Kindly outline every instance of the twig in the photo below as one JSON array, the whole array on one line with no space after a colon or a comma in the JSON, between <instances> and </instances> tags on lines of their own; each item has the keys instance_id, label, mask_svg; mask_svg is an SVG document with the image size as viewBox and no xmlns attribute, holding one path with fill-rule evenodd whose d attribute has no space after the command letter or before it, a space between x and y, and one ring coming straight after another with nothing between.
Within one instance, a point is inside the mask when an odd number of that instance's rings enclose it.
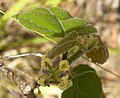
<instances>
[{"instance_id":1,"label":"twig","mask_svg":"<svg viewBox=\"0 0 120 98\"><path fill-rule=\"evenodd\" d=\"M81 56L81 57L94 64L104 70L110 73L119 78L120 78L120 76L117 74L103 67L102 66L91 61L85 57Z\"/></svg>"},{"instance_id":2,"label":"twig","mask_svg":"<svg viewBox=\"0 0 120 98\"><path fill-rule=\"evenodd\" d=\"M9 59L12 59L21 57L30 56L40 57L44 56L40 53L25 53L27 54L14 55L9 56L5 56L1 58L4 62L5 61Z\"/></svg>"}]
</instances>

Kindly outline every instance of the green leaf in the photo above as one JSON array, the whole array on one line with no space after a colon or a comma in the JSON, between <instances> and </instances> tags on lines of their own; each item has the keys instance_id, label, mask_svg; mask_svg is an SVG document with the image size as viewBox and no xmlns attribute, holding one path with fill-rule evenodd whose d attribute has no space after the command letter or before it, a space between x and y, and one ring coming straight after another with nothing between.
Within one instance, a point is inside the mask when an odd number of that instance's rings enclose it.
<instances>
[{"instance_id":1,"label":"green leaf","mask_svg":"<svg viewBox=\"0 0 120 98\"><path fill-rule=\"evenodd\" d=\"M83 29L79 31L79 34L86 34L93 33L97 32L96 28L92 25L91 24L87 24Z\"/></svg>"},{"instance_id":2,"label":"green leaf","mask_svg":"<svg viewBox=\"0 0 120 98\"><path fill-rule=\"evenodd\" d=\"M63 28L62 27L59 21L58 20L48 9L44 8L35 8L35 9L25 12L19 14L13 17L17 17L16 18L26 29L34 31L41 35L48 36L63 36L64 34Z\"/></svg>"},{"instance_id":3,"label":"green leaf","mask_svg":"<svg viewBox=\"0 0 120 98\"><path fill-rule=\"evenodd\" d=\"M45 13L43 14L47 13L45 14L51 14L49 10L46 8L42 8L38 7L38 8L31 9L27 11L23 11L23 12L19 14L30 13L32 14L33 13L42 13L40 14Z\"/></svg>"},{"instance_id":4,"label":"green leaf","mask_svg":"<svg viewBox=\"0 0 120 98\"><path fill-rule=\"evenodd\" d=\"M96 73L95 70L96 69L94 69L88 65L86 64L81 64L77 66L72 70L77 74L85 72L90 71L92 71Z\"/></svg>"},{"instance_id":5,"label":"green leaf","mask_svg":"<svg viewBox=\"0 0 120 98\"><path fill-rule=\"evenodd\" d=\"M70 18L72 19L64 20L63 19L62 24L67 34L68 33L72 31L75 30L79 33L77 34L83 35L84 34L95 33L96 32L96 28L95 28L85 20L84 19L76 18Z\"/></svg>"},{"instance_id":6,"label":"green leaf","mask_svg":"<svg viewBox=\"0 0 120 98\"><path fill-rule=\"evenodd\" d=\"M60 20L66 20L72 18L72 17L67 11L62 9L62 8L57 7L53 7L49 9L51 10L50 11Z\"/></svg>"},{"instance_id":7,"label":"green leaf","mask_svg":"<svg viewBox=\"0 0 120 98\"><path fill-rule=\"evenodd\" d=\"M27 11L21 13L14 16L12 17L15 17L18 22L23 25L26 29L33 31L45 37L46 36L62 37L71 32L75 30L80 35L92 33L95 33L96 31L96 29L90 24L85 20L83 19L72 18L72 16L66 11L60 8L57 7L53 7L49 9L45 8L37 8Z\"/></svg>"},{"instance_id":8,"label":"green leaf","mask_svg":"<svg viewBox=\"0 0 120 98\"><path fill-rule=\"evenodd\" d=\"M72 70L79 76L75 77L72 81L73 81L73 86L68 89L62 93L62 98L100 98L102 91L102 86L100 78L98 77L94 69L90 67L87 65L82 64L80 65L79 65Z\"/></svg>"},{"instance_id":9,"label":"green leaf","mask_svg":"<svg viewBox=\"0 0 120 98\"><path fill-rule=\"evenodd\" d=\"M77 32L74 31L72 32L67 35L59 42L58 43L58 44L53 47L47 54L46 56L49 58L53 58L57 55L58 55L67 51L71 48L75 46L77 43Z\"/></svg>"}]
</instances>

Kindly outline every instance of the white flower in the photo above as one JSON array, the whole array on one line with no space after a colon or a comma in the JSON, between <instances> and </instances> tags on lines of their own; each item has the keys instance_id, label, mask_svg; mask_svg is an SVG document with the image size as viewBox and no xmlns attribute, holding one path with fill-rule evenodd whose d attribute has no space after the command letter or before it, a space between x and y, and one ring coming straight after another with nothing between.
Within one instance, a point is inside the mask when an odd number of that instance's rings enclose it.
<instances>
[{"instance_id":1,"label":"white flower","mask_svg":"<svg viewBox=\"0 0 120 98\"><path fill-rule=\"evenodd\" d=\"M73 85L73 82L70 80L68 80L68 76L65 76L61 78L61 81L58 85L59 88L64 91L65 90L69 88Z\"/></svg>"},{"instance_id":2,"label":"white flower","mask_svg":"<svg viewBox=\"0 0 120 98\"><path fill-rule=\"evenodd\" d=\"M53 66L52 60L48 58L47 58L44 56L42 56L41 61L41 65L42 69L46 69L45 70L48 68L46 64L47 63L50 65L48 66Z\"/></svg>"},{"instance_id":3,"label":"white flower","mask_svg":"<svg viewBox=\"0 0 120 98\"><path fill-rule=\"evenodd\" d=\"M62 71L69 71L70 70L70 66L68 61L66 60L62 60L59 64L59 69Z\"/></svg>"}]
</instances>

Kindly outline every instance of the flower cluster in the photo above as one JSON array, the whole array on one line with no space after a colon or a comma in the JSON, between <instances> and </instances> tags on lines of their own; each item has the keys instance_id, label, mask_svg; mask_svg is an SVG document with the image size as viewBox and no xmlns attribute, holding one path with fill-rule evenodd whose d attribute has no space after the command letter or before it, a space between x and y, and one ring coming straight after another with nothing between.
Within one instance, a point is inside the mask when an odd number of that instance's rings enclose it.
<instances>
[{"instance_id":1,"label":"flower cluster","mask_svg":"<svg viewBox=\"0 0 120 98\"><path fill-rule=\"evenodd\" d=\"M57 80L61 83L58 84L58 86L61 90L65 90L69 88L73 85L72 81L68 79L70 77L68 75L61 78L61 80L58 76L57 78L57 75L55 75L56 77L54 78L59 79ZM42 56L41 61L41 68L45 70L48 69L48 66L52 67L53 66L52 59L47 58L44 56ZM66 60L62 60L61 62L60 60L59 66L59 70L63 72L67 72L70 71L70 66L68 61ZM44 87L48 85L44 84L46 83L46 79L48 79L43 75L41 76L40 77L37 82L39 85Z\"/></svg>"},{"instance_id":2,"label":"flower cluster","mask_svg":"<svg viewBox=\"0 0 120 98\"><path fill-rule=\"evenodd\" d=\"M98 47L98 45L100 41L99 35L95 34L90 34L92 35L87 35L79 36L80 44L80 48L83 48L84 46L84 50L87 51L93 49L94 47Z\"/></svg>"},{"instance_id":3,"label":"flower cluster","mask_svg":"<svg viewBox=\"0 0 120 98\"><path fill-rule=\"evenodd\" d=\"M61 78L61 81L58 85L59 88L64 91L65 90L69 88L73 85L73 82L67 78L69 77L67 76L65 76Z\"/></svg>"}]
</instances>

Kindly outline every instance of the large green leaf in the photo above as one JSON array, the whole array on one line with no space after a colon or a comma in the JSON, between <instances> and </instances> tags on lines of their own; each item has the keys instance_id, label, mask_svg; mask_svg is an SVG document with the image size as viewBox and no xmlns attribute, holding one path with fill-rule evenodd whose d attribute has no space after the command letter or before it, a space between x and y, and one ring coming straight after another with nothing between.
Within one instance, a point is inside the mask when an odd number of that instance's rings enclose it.
<instances>
[{"instance_id":1,"label":"large green leaf","mask_svg":"<svg viewBox=\"0 0 120 98\"><path fill-rule=\"evenodd\" d=\"M94 69L90 67L87 65L82 64L80 65L79 65L72 70L77 74L77 78L76 76L72 81L73 81L73 86L68 89L67 90L63 92L62 97L63 98L100 98L102 91L102 86L100 78L98 77Z\"/></svg>"},{"instance_id":2,"label":"large green leaf","mask_svg":"<svg viewBox=\"0 0 120 98\"><path fill-rule=\"evenodd\" d=\"M72 18L72 17L67 11L57 7L53 7L49 9L51 10L50 11L60 20L66 20Z\"/></svg>"},{"instance_id":3,"label":"large green leaf","mask_svg":"<svg viewBox=\"0 0 120 98\"><path fill-rule=\"evenodd\" d=\"M84 19L80 19L72 18L72 16L66 11L60 8L57 7L53 7L49 9L45 8L35 8L31 10L27 11L25 11L16 15L14 15L14 19L15 17L17 21L18 20L19 23L23 25L26 29L33 31L41 35L46 36L50 36L61 37L65 36L66 33L69 33L75 30L76 32L77 30L78 34L82 34L95 33L96 31L96 29L85 20Z\"/></svg>"},{"instance_id":4,"label":"large green leaf","mask_svg":"<svg viewBox=\"0 0 120 98\"><path fill-rule=\"evenodd\" d=\"M79 31L79 34L83 35L81 34L83 34L96 33L97 31L95 27L91 24L87 24L84 28Z\"/></svg>"},{"instance_id":5,"label":"large green leaf","mask_svg":"<svg viewBox=\"0 0 120 98\"><path fill-rule=\"evenodd\" d=\"M45 36L63 36L64 34L63 28L62 27L59 21L58 20L48 9L44 8L37 8L33 9L29 11L21 13L13 17L17 17L16 18L23 26L29 30L35 31L36 32Z\"/></svg>"},{"instance_id":6,"label":"large green leaf","mask_svg":"<svg viewBox=\"0 0 120 98\"><path fill-rule=\"evenodd\" d=\"M67 34L68 33L72 31L75 30L79 33L77 34L81 34L80 35L86 34L98 32L96 30L96 28L95 28L85 20L80 18L72 18L70 19L64 20L63 19L62 24Z\"/></svg>"}]
</instances>

